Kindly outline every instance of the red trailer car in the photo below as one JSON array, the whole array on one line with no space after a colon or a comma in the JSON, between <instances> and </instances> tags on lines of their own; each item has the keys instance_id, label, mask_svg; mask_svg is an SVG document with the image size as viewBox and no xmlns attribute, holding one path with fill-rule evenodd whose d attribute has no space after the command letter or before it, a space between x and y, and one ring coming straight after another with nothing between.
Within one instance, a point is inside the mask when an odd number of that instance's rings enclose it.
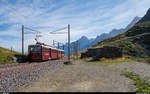
<instances>
[{"instance_id":1,"label":"red trailer car","mask_svg":"<svg viewBox=\"0 0 150 94\"><path fill-rule=\"evenodd\" d=\"M61 50L61 58L65 57L64 56L64 50Z\"/></svg>"},{"instance_id":2,"label":"red trailer car","mask_svg":"<svg viewBox=\"0 0 150 94\"><path fill-rule=\"evenodd\" d=\"M58 58L61 58L61 50L58 50L58 54L57 52Z\"/></svg>"},{"instance_id":3,"label":"red trailer car","mask_svg":"<svg viewBox=\"0 0 150 94\"><path fill-rule=\"evenodd\" d=\"M51 56L50 54L51 58L52 59L57 59L58 57L57 52L58 54L58 50L55 48L51 48L51 52L50 50Z\"/></svg>"},{"instance_id":4,"label":"red trailer car","mask_svg":"<svg viewBox=\"0 0 150 94\"><path fill-rule=\"evenodd\" d=\"M29 60L38 60L42 61L52 59L57 59L65 57L64 56L64 50L59 50L53 47L49 46L41 45L38 44L34 45L29 45L28 48L28 56Z\"/></svg>"}]
</instances>

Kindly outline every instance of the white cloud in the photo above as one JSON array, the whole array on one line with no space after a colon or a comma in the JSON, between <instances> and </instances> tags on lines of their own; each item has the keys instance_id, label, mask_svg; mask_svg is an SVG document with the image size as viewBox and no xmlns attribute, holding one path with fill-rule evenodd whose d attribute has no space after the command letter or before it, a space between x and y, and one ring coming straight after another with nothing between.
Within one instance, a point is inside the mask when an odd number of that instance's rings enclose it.
<instances>
[{"instance_id":1,"label":"white cloud","mask_svg":"<svg viewBox=\"0 0 150 94\"><path fill-rule=\"evenodd\" d=\"M124 2L120 2L117 6L117 2L114 7L111 7L111 2L114 2L112 1L108 2L107 0L106 1L94 0L86 0L80 4L78 0L61 1L57 2L58 3L48 0L35 0L31 1L21 0L17 0L16 4L14 5L13 5L9 2L5 0L2 0L0 4L0 25L7 24L12 24L4 31L0 31L0 35L8 35L13 36L18 38L18 40L12 41L17 45L20 45L22 40L18 41L21 39L21 25L23 24L27 27L29 27L36 30L42 31L43 38L40 38L40 41L50 44L52 44L52 39L57 40L64 43L67 42L67 35L49 35L48 32L67 26L67 24L71 24L71 41L73 41L79 38L84 35L90 38L102 34L100 33L108 32L114 28L123 28L136 16L143 16L146 12L150 5L150 0L121 0ZM26 41L25 43L26 49L28 44L36 42L34 40L34 35L25 35ZM7 41L7 46L4 41L5 39L0 38L0 45L6 46L4 47L8 47L13 44L9 44L10 41ZM17 50L20 51L20 46L16 47ZM26 29L25 32L27 31Z\"/></svg>"}]
</instances>

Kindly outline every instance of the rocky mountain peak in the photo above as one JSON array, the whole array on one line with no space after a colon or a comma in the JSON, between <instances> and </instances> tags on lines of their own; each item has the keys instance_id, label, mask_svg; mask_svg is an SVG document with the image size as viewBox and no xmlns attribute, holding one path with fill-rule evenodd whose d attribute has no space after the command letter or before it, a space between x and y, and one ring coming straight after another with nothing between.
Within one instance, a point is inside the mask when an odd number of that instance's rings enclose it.
<instances>
[{"instance_id":1,"label":"rocky mountain peak","mask_svg":"<svg viewBox=\"0 0 150 94\"><path fill-rule=\"evenodd\" d=\"M147 14L149 14L150 16L150 7L147 12Z\"/></svg>"},{"instance_id":2,"label":"rocky mountain peak","mask_svg":"<svg viewBox=\"0 0 150 94\"><path fill-rule=\"evenodd\" d=\"M88 38L86 36L82 36L79 40L82 41L80 40L86 41L84 40L88 40Z\"/></svg>"},{"instance_id":3,"label":"rocky mountain peak","mask_svg":"<svg viewBox=\"0 0 150 94\"><path fill-rule=\"evenodd\" d=\"M146 14L138 23L142 22L146 22L150 21L150 8L149 8Z\"/></svg>"}]
</instances>

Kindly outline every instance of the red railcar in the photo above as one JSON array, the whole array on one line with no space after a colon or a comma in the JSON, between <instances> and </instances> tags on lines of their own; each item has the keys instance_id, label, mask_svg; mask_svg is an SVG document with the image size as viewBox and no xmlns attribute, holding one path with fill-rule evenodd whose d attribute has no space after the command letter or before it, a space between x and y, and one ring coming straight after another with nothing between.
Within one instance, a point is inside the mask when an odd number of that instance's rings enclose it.
<instances>
[{"instance_id":1,"label":"red railcar","mask_svg":"<svg viewBox=\"0 0 150 94\"><path fill-rule=\"evenodd\" d=\"M64 56L64 50L61 50L61 58L65 57Z\"/></svg>"},{"instance_id":2,"label":"red railcar","mask_svg":"<svg viewBox=\"0 0 150 94\"><path fill-rule=\"evenodd\" d=\"M61 58L61 50L58 50L58 54L57 52L58 58Z\"/></svg>"},{"instance_id":3,"label":"red railcar","mask_svg":"<svg viewBox=\"0 0 150 94\"><path fill-rule=\"evenodd\" d=\"M58 53L58 49L54 48L52 48L50 52L51 54L51 59L57 59L58 58L57 53Z\"/></svg>"},{"instance_id":4,"label":"red railcar","mask_svg":"<svg viewBox=\"0 0 150 94\"><path fill-rule=\"evenodd\" d=\"M28 48L28 56L29 60L38 60L42 61L42 60L57 59L65 57L64 56L64 50L57 49L53 47L45 45L41 45L38 44L34 45L29 45Z\"/></svg>"}]
</instances>

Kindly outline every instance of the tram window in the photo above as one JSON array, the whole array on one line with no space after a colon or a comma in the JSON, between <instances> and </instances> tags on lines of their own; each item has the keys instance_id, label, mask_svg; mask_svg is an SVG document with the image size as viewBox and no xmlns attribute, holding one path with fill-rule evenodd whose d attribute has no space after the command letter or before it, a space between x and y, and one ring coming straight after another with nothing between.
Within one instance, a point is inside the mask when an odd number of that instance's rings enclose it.
<instances>
[{"instance_id":1,"label":"tram window","mask_svg":"<svg viewBox=\"0 0 150 94\"><path fill-rule=\"evenodd\" d=\"M52 53L55 53L55 50L52 50Z\"/></svg>"},{"instance_id":2,"label":"tram window","mask_svg":"<svg viewBox=\"0 0 150 94\"><path fill-rule=\"evenodd\" d=\"M35 49L32 47L31 46L29 50L32 51Z\"/></svg>"},{"instance_id":3,"label":"tram window","mask_svg":"<svg viewBox=\"0 0 150 94\"><path fill-rule=\"evenodd\" d=\"M43 52L47 52L48 54L49 50L49 49L44 48L43 51Z\"/></svg>"},{"instance_id":4,"label":"tram window","mask_svg":"<svg viewBox=\"0 0 150 94\"><path fill-rule=\"evenodd\" d=\"M41 47L30 47L29 50L30 51L38 52L41 51Z\"/></svg>"},{"instance_id":5,"label":"tram window","mask_svg":"<svg viewBox=\"0 0 150 94\"><path fill-rule=\"evenodd\" d=\"M41 47L36 47L35 46L34 51L41 51Z\"/></svg>"},{"instance_id":6,"label":"tram window","mask_svg":"<svg viewBox=\"0 0 150 94\"><path fill-rule=\"evenodd\" d=\"M56 53L55 49L54 51L53 49L53 53Z\"/></svg>"}]
</instances>

